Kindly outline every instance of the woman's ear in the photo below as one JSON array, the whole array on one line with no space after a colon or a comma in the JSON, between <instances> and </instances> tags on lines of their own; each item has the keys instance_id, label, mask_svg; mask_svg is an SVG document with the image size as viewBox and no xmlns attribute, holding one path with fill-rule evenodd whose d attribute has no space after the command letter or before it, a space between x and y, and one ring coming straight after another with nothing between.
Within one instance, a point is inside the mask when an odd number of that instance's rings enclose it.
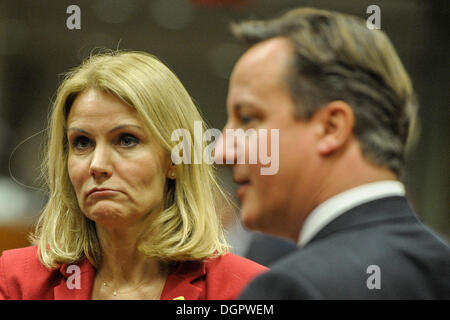
<instances>
[{"instance_id":1,"label":"woman's ear","mask_svg":"<svg viewBox=\"0 0 450 320\"><path fill-rule=\"evenodd\" d=\"M346 102L338 100L339 101L332 101L324 107L319 110L315 116L320 123L322 128L321 135L318 145L318 151L320 155L325 156L329 155L343 147L347 142L351 138L354 126L354 114L352 108Z\"/></svg>"}]
</instances>

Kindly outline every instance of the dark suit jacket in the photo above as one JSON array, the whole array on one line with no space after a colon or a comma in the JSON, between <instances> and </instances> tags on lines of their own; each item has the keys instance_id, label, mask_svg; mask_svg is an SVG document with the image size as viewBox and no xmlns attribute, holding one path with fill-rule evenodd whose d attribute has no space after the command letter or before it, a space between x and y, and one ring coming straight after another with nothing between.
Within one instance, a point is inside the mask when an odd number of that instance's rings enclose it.
<instances>
[{"instance_id":1,"label":"dark suit jacket","mask_svg":"<svg viewBox=\"0 0 450 320\"><path fill-rule=\"evenodd\" d=\"M0 299L55 300L64 299L91 299L92 290L95 276L95 270L88 260L84 259L77 264L80 271L81 288L77 289L67 283L72 283L70 277L74 275L73 271L68 269L68 265L64 264L58 268L50 270L44 267L38 259L36 246L4 251L0 259ZM267 268L244 258L231 254L227 254L220 257L200 262L181 262L176 264L167 278L161 297L162 300L183 299L188 300L235 299L247 283L258 274L267 270Z\"/></svg>"},{"instance_id":2,"label":"dark suit jacket","mask_svg":"<svg viewBox=\"0 0 450 320\"><path fill-rule=\"evenodd\" d=\"M450 250L448 244L441 240L418 219L406 198L397 196L377 200L360 205L339 216L322 229L307 245L272 265L271 270L252 281L239 298L244 299L450 299Z\"/></svg>"},{"instance_id":3,"label":"dark suit jacket","mask_svg":"<svg viewBox=\"0 0 450 320\"><path fill-rule=\"evenodd\" d=\"M252 238L248 248L245 254L245 257L262 265L269 267L283 257L293 252L297 249L296 243L292 241L287 239L264 234L262 233L256 232L252 234Z\"/></svg>"}]
</instances>

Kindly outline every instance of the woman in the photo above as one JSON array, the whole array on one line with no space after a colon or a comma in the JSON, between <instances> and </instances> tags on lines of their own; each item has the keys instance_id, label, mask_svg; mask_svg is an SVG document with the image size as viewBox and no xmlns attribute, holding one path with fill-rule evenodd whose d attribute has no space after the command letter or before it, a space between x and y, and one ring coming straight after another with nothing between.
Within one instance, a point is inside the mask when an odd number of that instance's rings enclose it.
<instances>
[{"instance_id":1,"label":"woman","mask_svg":"<svg viewBox=\"0 0 450 320\"><path fill-rule=\"evenodd\" d=\"M190 97L176 76L156 58L148 54L137 52L116 52L93 56L68 74L58 90L50 121L46 166L49 200L40 218L33 238L37 246L5 251L0 259L0 298L7 299L235 299L250 279L267 269L263 266L229 253L218 214L217 203L222 203L225 197L215 179L213 168L206 163L173 165L171 151L177 142L170 139L173 131L180 128L187 129L194 136L194 121L201 121L201 117Z\"/></svg>"}]
</instances>

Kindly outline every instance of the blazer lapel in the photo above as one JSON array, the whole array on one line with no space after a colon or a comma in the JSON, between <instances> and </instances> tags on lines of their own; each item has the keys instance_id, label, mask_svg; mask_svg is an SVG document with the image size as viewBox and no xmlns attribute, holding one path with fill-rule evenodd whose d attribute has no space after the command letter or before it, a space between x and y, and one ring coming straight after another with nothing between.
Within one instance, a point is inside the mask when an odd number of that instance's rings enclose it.
<instances>
[{"instance_id":1,"label":"blazer lapel","mask_svg":"<svg viewBox=\"0 0 450 320\"><path fill-rule=\"evenodd\" d=\"M80 263L70 265L64 264L60 267L60 273L62 274L62 278L58 285L54 286L54 300L89 300L91 299L95 273L95 269L94 268L87 259L83 259Z\"/></svg>"},{"instance_id":2,"label":"blazer lapel","mask_svg":"<svg viewBox=\"0 0 450 320\"><path fill-rule=\"evenodd\" d=\"M200 300L205 299L205 292L204 288L205 282L200 280L206 276L206 267L204 262L182 262L181 263L177 263L168 277L161 295L161 300Z\"/></svg>"},{"instance_id":3,"label":"blazer lapel","mask_svg":"<svg viewBox=\"0 0 450 320\"><path fill-rule=\"evenodd\" d=\"M161 296L161 300L198 300L205 299L205 282L200 280L206 276L206 265L202 262L181 262L176 264L168 276ZM54 300L90 300L92 296L92 292L95 275L95 269L86 258L79 263L70 265L65 264L60 267L60 271L62 277L58 284L54 287ZM79 270L79 288L75 278L77 276L77 270ZM70 266L78 266L79 269L72 267Z\"/></svg>"}]
</instances>

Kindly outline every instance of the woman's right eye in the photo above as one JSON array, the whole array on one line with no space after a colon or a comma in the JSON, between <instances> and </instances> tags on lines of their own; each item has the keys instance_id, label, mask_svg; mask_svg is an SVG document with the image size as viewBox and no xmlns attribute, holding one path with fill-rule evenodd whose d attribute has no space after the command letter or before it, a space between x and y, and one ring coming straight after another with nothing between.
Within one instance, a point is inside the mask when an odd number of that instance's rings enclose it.
<instances>
[{"instance_id":1,"label":"woman's right eye","mask_svg":"<svg viewBox=\"0 0 450 320\"><path fill-rule=\"evenodd\" d=\"M72 145L75 149L82 151L88 149L90 146L91 148L92 143L90 139L84 136L81 136L77 137L73 140Z\"/></svg>"}]
</instances>

